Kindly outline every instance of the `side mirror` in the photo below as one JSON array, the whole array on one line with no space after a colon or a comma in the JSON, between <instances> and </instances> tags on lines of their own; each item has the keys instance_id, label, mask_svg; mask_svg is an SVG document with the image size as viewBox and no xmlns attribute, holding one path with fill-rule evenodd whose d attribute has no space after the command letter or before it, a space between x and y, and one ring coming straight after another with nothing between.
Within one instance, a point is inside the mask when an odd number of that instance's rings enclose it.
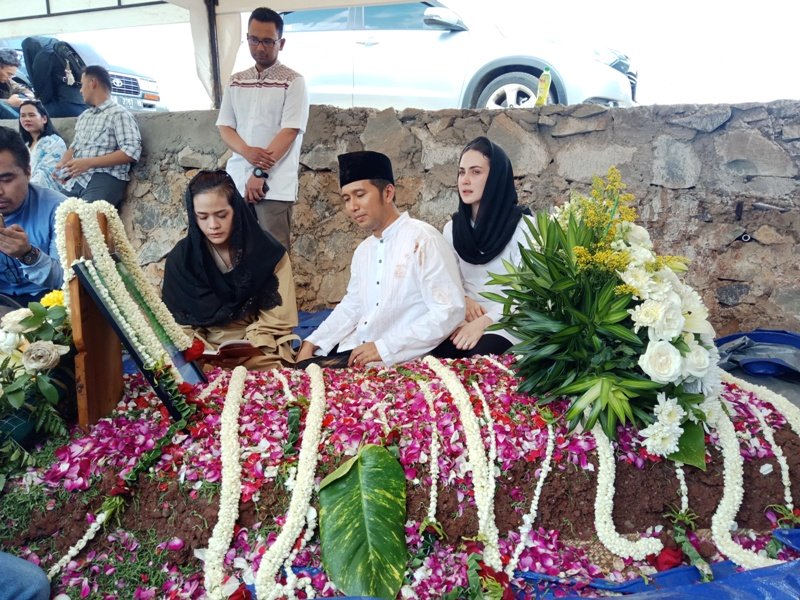
<instances>
[{"instance_id":1,"label":"side mirror","mask_svg":"<svg viewBox=\"0 0 800 600\"><path fill-rule=\"evenodd\" d=\"M430 7L425 10L423 21L425 25L437 28L446 29L452 31L465 31L468 29L456 12L444 7Z\"/></svg>"}]
</instances>

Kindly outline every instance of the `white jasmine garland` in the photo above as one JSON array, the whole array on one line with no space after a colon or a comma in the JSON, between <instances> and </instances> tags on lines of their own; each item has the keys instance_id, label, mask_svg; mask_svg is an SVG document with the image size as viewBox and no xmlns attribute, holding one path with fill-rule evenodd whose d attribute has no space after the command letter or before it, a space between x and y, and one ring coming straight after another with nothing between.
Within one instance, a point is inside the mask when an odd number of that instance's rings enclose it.
<instances>
[{"instance_id":1,"label":"white jasmine garland","mask_svg":"<svg viewBox=\"0 0 800 600\"><path fill-rule=\"evenodd\" d=\"M731 529L735 527L735 519L743 499L743 462L734 426L725 411L720 411L715 424L723 458L723 495L711 521L712 539L720 551L738 565L750 569L780 564L784 561L774 560L743 548L734 541L731 535Z\"/></svg>"},{"instance_id":2,"label":"white jasmine garland","mask_svg":"<svg viewBox=\"0 0 800 600\"><path fill-rule=\"evenodd\" d=\"M436 425L436 415L434 395L429 382L420 383L420 388L426 400L429 409L430 421L432 425L432 430L430 450L430 475L431 479L430 496L426 519L430 522L436 522L436 511L438 499L439 457L439 434Z\"/></svg>"},{"instance_id":3,"label":"white jasmine garland","mask_svg":"<svg viewBox=\"0 0 800 600\"><path fill-rule=\"evenodd\" d=\"M165 358L166 354L163 347L137 302L133 299L117 269L115 261L109 252L103 234L96 217L96 212L104 212L104 208L110 207L116 213L112 206L105 202L100 201L90 204L85 204L78 208L84 235L92 252L92 261L101 275L104 284L117 304L120 310L129 320L141 344L151 357ZM181 383L183 379L179 371L170 364L169 369L177 383Z\"/></svg>"},{"instance_id":4,"label":"white jasmine garland","mask_svg":"<svg viewBox=\"0 0 800 600\"><path fill-rule=\"evenodd\" d=\"M285 523L276 540L263 556L256 577L256 590L258 599L271 599L276 597L279 592L276 588L275 575L290 552L306 520L312 494L314 490L314 478L318 455L318 448L326 402L324 384L320 367L312 363L307 369L311 382L311 399L306 419L298 462L298 472Z\"/></svg>"},{"instance_id":5,"label":"white jasmine garland","mask_svg":"<svg viewBox=\"0 0 800 600\"><path fill-rule=\"evenodd\" d=\"M773 405L777 411L783 415L790 427L796 435L800 436L800 409L784 397L765 387L756 385L739 378L737 378L724 371L720 370L721 380L727 383L733 384L743 390L757 395L760 399Z\"/></svg>"},{"instance_id":6,"label":"white jasmine garland","mask_svg":"<svg viewBox=\"0 0 800 600\"><path fill-rule=\"evenodd\" d=\"M88 273L94 284L97 291L121 328L141 356L145 364L152 365L156 360L152 355L149 348L143 344L139 339L136 331L129 321L127 314L123 314L107 287L102 284L101 277L92 261L85 261Z\"/></svg>"},{"instance_id":7,"label":"white jasmine garland","mask_svg":"<svg viewBox=\"0 0 800 600\"><path fill-rule=\"evenodd\" d=\"M502 371L510 375L515 376L514 372L503 364L490 356L486 355L486 356L481 357L486 361L493 365Z\"/></svg>"},{"instance_id":8,"label":"white jasmine garland","mask_svg":"<svg viewBox=\"0 0 800 600\"><path fill-rule=\"evenodd\" d=\"M762 432L766 440L769 444L781 469L781 477L784 488L784 498L786 507L791 511L793 508L793 499L791 489L791 484L789 467L782 449L776 442L773 433L772 427L768 425L760 407L753 405L751 409L753 413L758 419Z\"/></svg>"},{"instance_id":9,"label":"white jasmine garland","mask_svg":"<svg viewBox=\"0 0 800 600\"><path fill-rule=\"evenodd\" d=\"M663 548L662 542L656 538L642 538L634 542L627 540L616 531L613 521L613 507L615 472L615 467L613 451L609 440L598 422L591 431L595 439L599 465L597 477L597 488L594 506L595 512L595 526L599 540L611 552L620 557L640 560L651 554L658 554Z\"/></svg>"},{"instance_id":10,"label":"white jasmine garland","mask_svg":"<svg viewBox=\"0 0 800 600\"><path fill-rule=\"evenodd\" d=\"M472 475L479 525L479 536L484 542L484 560L491 567L499 571L502 567L499 550L498 533L494 512L494 499L490 492L494 485L493 467L487 460L481 435L479 423L475 415L467 391L452 371L432 356L425 356L424 363L435 372L450 393L458 410L465 435L468 454L468 462Z\"/></svg>"},{"instance_id":11,"label":"white jasmine garland","mask_svg":"<svg viewBox=\"0 0 800 600\"><path fill-rule=\"evenodd\" d=\"M540 497L546 478L552 468L552 459L554 451L555 441L555 435L552 424L548 423L547 428L548 437L545 456L528 513L523 518L523 522L520 527L519 532L520 539L513 552L505 569L505 573L512 578L519 562L520 557L523 550L531 545L530 534L533 524L537 516Z\"/></svg>"},{"instance_id":12,"label":"white jasmine garland","mask_svg":"<svg viewBox=\"0 0 800 600\"><path fill-rule=\"evenodd\" d=\"M62 285L62 289L64 296L64 306L68 315L70 311L70 295L69 284L71 280L75 275L72 269L72 263L68 260L66 244L66 221L68 214L75 212L85 202L76 198L68 198L59 204L56 211L55 216L56 245L63 272L64 278Z\"/></svg>"},{"instance_id":13,"label":"white jasmine garland","mask_svg":"<svg viewBox=\"0 0 800 600\"><path fill-rule=\"evenodd\" d=\"M78 555L81 551L96 535L108 516L108 512L101 512L96 518L94 522L90 525L82 538L74 545L67 552L59 561L48 570L47 576L50 581L71 561Z\"/></svg>"},{"instance_id":14,"label":"white jasmine garland","mask_svg":"<svg viewBox=\"0 0 800 600\"><path fill-rule=\"evenodd\" d=\"M675 460L675 471L679 484L679 488L678 492L680 497L681 505L681 512L685 513L689 509L688 492L688 487L685 478L685 474L683 468L683 463Z\"/></svg>"},{"instance_id":15,"label":"white jasmine garland","mask_svg":"<svg viewBox=\"0 0 800 600\"><path fill-rule=\"evenodd\" d=\"M221 416L220 437L222 472L218 518L205 552L204 577L206 592L212 600L222 599L223 560L230 546L234 528L239 512L239 503L241 492L241 474L239 432L238 422L247 370L241 366L237 366L231 376Z\"/></svg>"},{"instance_id":16,"label":"white jasmine garland","mask_svg":"<svg viewBox=\"0 0 800 600\"><path fill-rule=\"evenodd\" d=\"M497 457L496 437L493 419L492 420L490 409L486 400L477 383L473 381L472 386L481 401L484 419L488 430L489 444L488 468L491 476L488 478L490 498L494 499L496 487L495 468Z\"/></svg>"},{"instance_id":17,"label":"white jasmine garland","mask_svg":"<svg viewBox=\"0 0 800 600\"><path fill-rule=\"evenodd\" d=\"M134 281L137 288L143 296L147 305L167 335L179 351L190 347L193 340L181 327L176 321L151 284L147 281L125 231L124 226L116 208L106 202L94 202L90 204L98 211L106 215L110 233L117 253Z\"/></svg>"}]
</instances>

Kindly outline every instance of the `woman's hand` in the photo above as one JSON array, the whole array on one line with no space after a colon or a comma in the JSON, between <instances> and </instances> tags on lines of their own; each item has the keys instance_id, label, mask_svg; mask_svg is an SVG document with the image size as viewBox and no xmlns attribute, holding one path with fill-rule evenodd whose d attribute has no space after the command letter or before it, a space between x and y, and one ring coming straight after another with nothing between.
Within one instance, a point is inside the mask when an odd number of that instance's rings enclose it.
<instances>
[{"instance_id":1,"label":"woman's hand","mask_svg":"<svg viewBox=\"0 0 800 600\"><path fill-rule=\"evenodd\" d=\"M471 322L477 319L486 314L485 308L476 301L470 298L465 296L466 306L466 321Z\"/></svg>"},{"instance_id":2,"label":"woman's hand","mask_svg":"<svg viewBox=\"0 0 800 600\"><path fill-rule=\"evenodd\" d=\"M470 350L474 348L482 336L485 330L492 322L487 316L482 316L474 320L464 324L451 334L450 338L454 345L460 350Z\"/></svg>"}]
</instances>

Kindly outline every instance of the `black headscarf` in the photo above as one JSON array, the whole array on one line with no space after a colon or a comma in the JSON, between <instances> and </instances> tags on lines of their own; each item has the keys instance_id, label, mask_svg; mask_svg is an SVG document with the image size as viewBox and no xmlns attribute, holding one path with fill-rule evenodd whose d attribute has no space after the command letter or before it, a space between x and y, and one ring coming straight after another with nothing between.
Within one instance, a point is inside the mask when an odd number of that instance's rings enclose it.
<instances>
[{"instance_id":1,"label":"black headscarf","mask_svg":"<svg viewBox=\"0 0 800 600\"><path fill-rule=\"evenodd\" d=\"M469 150L475 150L487 156L490 166L488 177L482 195L474 228L471 222L473 209L459 197L458 212L453 214L453 242L455 250L464 261L473 264L486 264L501 253L512 237L522 214L530 214L529 209L518 206L518 199L514 183L512 165L502 148L485 137L479 137L469 143L462 152L462 155Z\"/></svg>"},{"instance_id":2,"label":"black headscarf","mask_svg":"<svg viewBox=\"0 0 800 600\"><path fill-rule=\"evenodd\" d=\"M195 327L220 326L255 314L261 309L267 310L281 304L275 268L286 252L280 243L261 229L251 207L246 204L229 175L223 171L201 171L189 183L185 196L188 219L187 236L176 244L166 258L163 292L163 300L179 324ZM232 270L223 274L215 263L205 237L198 225L194 208L194 195L216 189L225 193L233 210L232 232L229 239Z\"/></svg>"}]
</instances>

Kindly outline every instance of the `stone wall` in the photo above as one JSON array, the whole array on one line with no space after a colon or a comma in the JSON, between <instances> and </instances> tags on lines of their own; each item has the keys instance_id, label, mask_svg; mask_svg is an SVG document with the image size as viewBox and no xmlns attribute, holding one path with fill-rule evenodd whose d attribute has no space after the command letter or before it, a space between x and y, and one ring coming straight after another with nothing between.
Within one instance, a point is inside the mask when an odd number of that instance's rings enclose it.
<instances>
[{"instance_id":1,"label":"stone wall","mask_svg":"<svg viewBox=\"0 0 800 600\"><path fill-rule=\"evenodd\" d=\"M485 134L505 149L514 166L521 203L543 210L567 198L570 190L586 191L594 174L604 175L609 166L616 165L637 200L642 224L649 228L659 253L686 255L693 260L688 280L703 296L719 335L760 326L800 330L800 291L798 169L800 162L800 103L783 101L769 104L657 106L613 110L591 105L557 106L501 112L452 110L434 112L354 109L340 110L325 106L313 106L301 156L300 197L295 209L292 259L301 309L329 306L340 299L347 283L351 253L363 236L342 212L336 169L337 153L368 148L389 154L394 164L400 208L440 228L456 207L456 167L461 147L470 139ZM215 112L145 114L138 116L145 148L122 212L128 232L152 280L160 281L163 256L186 229L181 192L197 168L220 168L229 156L214 127ZM62 120L59 128L71 139L71 120Z\"/></svg>"}]
</instances>

